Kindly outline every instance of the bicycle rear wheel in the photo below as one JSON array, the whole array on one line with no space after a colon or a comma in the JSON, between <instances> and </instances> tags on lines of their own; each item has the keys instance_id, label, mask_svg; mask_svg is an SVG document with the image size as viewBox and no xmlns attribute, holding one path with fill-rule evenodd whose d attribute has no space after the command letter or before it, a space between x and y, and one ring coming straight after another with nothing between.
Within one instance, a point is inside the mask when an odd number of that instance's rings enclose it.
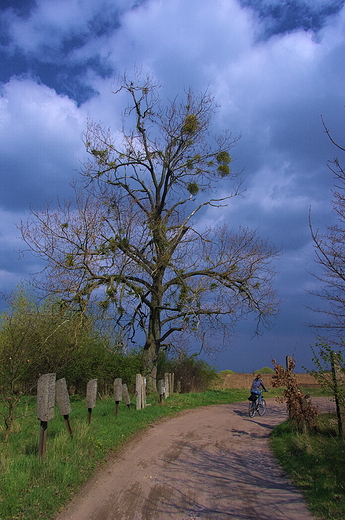
<instances>
[{"instance_id":1,"label":"bicycle rear wheel","mask_svg":"<svg viewBox=\"0 0 345 520\"><path fill-rule=\"evenodd\" d=\"M266 403L264 399L262 398L260 405L258 405L258 413L261 417L262 416L266 413Z\"/></svg>"},{"instance_id":2,"label":"bicycle rear wheel","mask_svg":"<svg viewBox=\"0 0 345 520\"><path fill-rule=\"evenodd\" d=\"M255 416L256 410L256 402L254 401L250 401L249 404L249 415L251 418Z\"/></svg>"}]
</instances>

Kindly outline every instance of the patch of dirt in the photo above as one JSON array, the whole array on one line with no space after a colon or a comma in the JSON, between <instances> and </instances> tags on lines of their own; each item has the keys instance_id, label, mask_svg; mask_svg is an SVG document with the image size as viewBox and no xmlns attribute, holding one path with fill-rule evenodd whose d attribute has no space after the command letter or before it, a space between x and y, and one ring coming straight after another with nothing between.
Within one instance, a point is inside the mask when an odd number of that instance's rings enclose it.
<instances>
[{"instance_id":1,"label":"patch of dirt","mask_svg":"<svg viewBox=\"0 0 345 520\"><path fill-rule=\"evenodd\" d=\"M252 419L248 417L248 402L230 405L209 406L187 411L151 427L131 440L109 463L92 477L62 513L56 516L54 520L147 520L158 519L191 520L195 519L214 520L232 519L241 520L313 520L302 497L278 465L269 449L268 438L272 429L286 418L285 406L270 399L266 415L262 417L256 416ZM330 407L329 401L323 398L314 400L325 403Z\"/></svg>"}]
</instances>

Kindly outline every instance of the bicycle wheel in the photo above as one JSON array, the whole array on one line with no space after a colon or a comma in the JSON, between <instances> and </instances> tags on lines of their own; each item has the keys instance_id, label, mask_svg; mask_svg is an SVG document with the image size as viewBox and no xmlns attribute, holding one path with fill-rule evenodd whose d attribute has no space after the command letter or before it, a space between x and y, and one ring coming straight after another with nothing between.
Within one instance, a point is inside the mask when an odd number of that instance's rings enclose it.
<instances>
[{"instance_id":1,"label":"bicycle wheel","mask_svg":"<svg viewBox=\"0 0 345 520\"><path fill-rule=\"evenodd\" d=\"M255 416L256 410L256 402L254 401L250 401L249 404L249 415L251 418Z\"/></svg>"},{"instance_id":2,"label":"bicycle wheel","mask_svg":"<svg viewBox=\"0 0 345 520\"><path fill-rule=\"evenodd\" d=\"M262 416L265 414L266 410L266 403L264 399L262 397L261 403L262 404L258 405L258 413L261 417Z\"/></svg>"}]
</instances>

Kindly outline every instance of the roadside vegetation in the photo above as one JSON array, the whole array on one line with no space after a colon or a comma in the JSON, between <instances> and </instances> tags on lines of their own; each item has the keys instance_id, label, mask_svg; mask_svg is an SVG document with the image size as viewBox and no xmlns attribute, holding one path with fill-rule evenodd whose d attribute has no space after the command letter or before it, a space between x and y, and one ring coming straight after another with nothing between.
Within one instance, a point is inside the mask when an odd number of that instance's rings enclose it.
<instances>
[{"instance_id":1,"label":"roadside vegetation","mask_svg":"<svg viewBox=\"0 0 345 520\"><path fill-rule=\"evenodd\" d=\"M329 520L343 520L345 516L345 487L344 478L345 456L345 441L338 433L336 414L326 414L318 416L315 429L306 433L302 433L296 429L291 421L287 421L276 427L271 436L271 449L282 467L288 474L295 485L299 487L304 496L311 511L316 517Z\"/></svg>"},{"instance_id":2,"label":"roadside vegetation","mask_svg":"<svg viewBox=\"0 0 345 520\"><path fill-rule=\"evenodd\" d=\"M115 406L113 398L105 398L99 401L93 411L91 424L87 424L87 411L84 398L77 397L71 398L72 412L70 416L73 438L68 434L63 418L57 415L48 425L47 436L47 450L43 459L38 459L39 423L35 416L35 397L26 397L21 400L19 410L22 416L15 421L11 434L6 443L4 426L0 431L0 447L1 451L0 472L0 518L33 520L42 519L51 520L53 516L73 495L99 465L106 460L134 434L143 430L153 423L183 410L203 406L238 402L247 398L248 390L210 390L200 393L174 394L160 405L156 396L149 396L147 401L150 406L137 411L133 405L130 410L121 402L118 415L114 414Z\"/></svg>"}]
</instances>

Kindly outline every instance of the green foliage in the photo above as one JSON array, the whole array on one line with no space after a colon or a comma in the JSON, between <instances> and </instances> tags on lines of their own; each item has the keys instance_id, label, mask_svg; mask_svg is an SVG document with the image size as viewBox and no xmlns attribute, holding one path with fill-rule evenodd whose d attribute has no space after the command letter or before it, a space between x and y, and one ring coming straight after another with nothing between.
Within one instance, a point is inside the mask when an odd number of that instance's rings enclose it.
<instances>
[{"instance_id":1,"label":"green foliage","mask_svg":"<svg viewBox=\"0 0 345 520\"><path fill-rule=\"evenodd\" d=\"M220 375L234 374L235 372L231 370L227 369L226 370L220 371L219 374Z\"/></svg>"},{"instance_id":2,"label":"green foliage","mask_svg":"<svg viewBox=\"0 0 345 520\"><path fill-rule=\"evenodd\" d=\"M222 151L217 154L216 159L219 164L223 163L227 164L231 162L231 158L230 154L226 151Z\"/></svg>"},{"instance_id":3,"label":"green foliage","mask_svg":"<svg viewBox=\"0 0 345 520\"><path fill-rule=\"evenodd\" d=\"M345 361L343 355L340 351L335 352L331 346L323 342L316 345L318 352L312 347L311 348L313 355L313 362L316 368L312 370L306 370L309 374L313 376L322 387L330 391L334 395L338 394L341 389L342 391L339 396L343 404L345 405L345 401L344 388L340 389L334 372L332 370L332 366L336 368L340 373L345 374Z\"/></svg>"},{"instance_id":4,"label":"green foliage","mask_svg":"<svg viewBox=\"0 0 345 520\"><path fill-rule=\"evenodd\" d=\"M196 195L199 191L199 187L197 183L196 182L192 182L188 184L187 189L191 195Z\"/></svg>"},{"instance_id":5,"label":"green foliage","mask_svg":"<svg viewBox=\"0 0 345 520\"><path fill-rule=\"evenodd\" d=\"M230 174L231 170L230 171L229 163L231 162L231 158L230 154L226 151L222 151L217 154L216 159L219 165L217 169L218 173L223 177L224 177Z\"/></svg>"},{"instance_id":6,"label":"green foliage","mask_svg":"<svg viewBox=\"0 0 345 520\"><path fill-rule=\"evenodd\" d=\"M51 372L56 373L57 379L65 377L70 391L85 394L87 381L97 377L99 392L106 395L112 394L114 378L121 378L132 391L135 385L135 375L142 372L142 358L140 352L132 351L126 356L106 334L100 334L95 328L92 321L73 311L61 301L53 302L49 300L39 304L26 288L19 286L11 297L9 309L0 316L0 400L5 404L1 415L9 435L14 422L18 417L16 411L23 395L34 391L39 375Z\"/></svg>"},{"instance_id":7,"label":"green foliage","mask_svg":"<svg viewBox=\"0 0 345 520\"><path fill-rule=\"evenodd\" d=\"M174 359L170 360L163 353L162 355L159 367L159 379L163 377L164 372L173 372L175 375L175 387L179 383L181 393L196 392L204 392L218 377L216 370L210 366L207 362L196 358L196 355L189 356L184 352Z\"/></svg>"},{"instance_id":8,"label":"green foliage","mask_svg":"<svg viewBox=\"0 0 345 520\"><path fill-rule=\"evenodd\" d=\"M272 368L268 367L264 367L260 370L258 370L254 371L254 374L274 374L274 370Z\"/></svg>"},{"instance_id":9,"label":"green foliage","mask_svg":"<svg viewBox=\"0 0 345 520\"><path fill-rule=\"evenodd\" d=\"M194 134L198 131L200 127L200 123L196 115L194 114L188 114L185 118L184 123L182 128L182 132L185 134L193 135Z\"/></svg>"},{"instance_id":10,"label":"green foliage","mask_svg":"<svg viewBox=\"0 0 345 520\"><path fill-rule=\"evenodd\" d=\"M230 174L230 167L226 164L221 164L223 165L219 165L217 169L218 173L223 177L224 177Z\"/></svg>"}]
</instances>

